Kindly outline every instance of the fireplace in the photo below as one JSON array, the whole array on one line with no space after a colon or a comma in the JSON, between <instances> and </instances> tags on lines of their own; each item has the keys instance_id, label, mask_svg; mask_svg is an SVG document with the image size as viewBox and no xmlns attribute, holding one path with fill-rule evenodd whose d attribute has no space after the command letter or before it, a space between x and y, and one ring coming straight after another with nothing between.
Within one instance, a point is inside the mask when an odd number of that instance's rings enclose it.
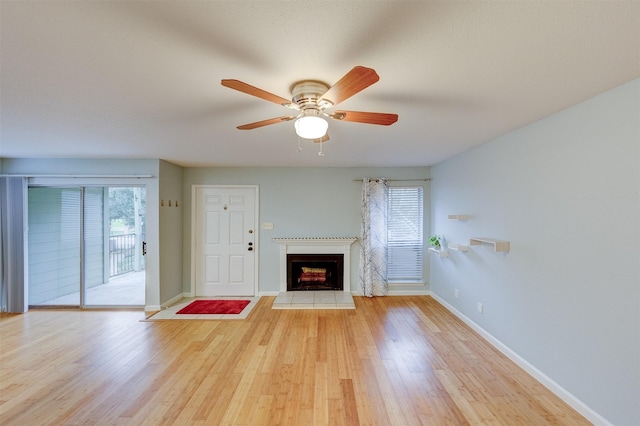
<instances>
[{"instance_id":1,"label":"fireplace","mask_svg":"<svg viewBox=\"0 0 640 426\"><path fill-rule=\"evenodd\" d=\"M322 290L343 291L343 278L344 258L344 254L287 254L287 291Z\"/></svg>"},{"instance_id":2,"label":"fireplace","mask_svg":"<svg viewBox=\"0 0 640 426\"><path fill-rule=\"evenodd\" d=\"M280 247L280 292L310 290L333 290L351 292L351 245L356 241L358 237L331 237L299 238L273 238ZM301 284L292 289L288 277L291 275L289 269L294 269L294 266L289 266L289 256L294 257L296 264L294 274L308 273L302 277L298 276L293 284ZM306 265L297 264L299 259L309 263ZM341 262L342 266L338 269L336 261ZM308 269L302 271L303 266Z\"/></svg>"}]
</instances>

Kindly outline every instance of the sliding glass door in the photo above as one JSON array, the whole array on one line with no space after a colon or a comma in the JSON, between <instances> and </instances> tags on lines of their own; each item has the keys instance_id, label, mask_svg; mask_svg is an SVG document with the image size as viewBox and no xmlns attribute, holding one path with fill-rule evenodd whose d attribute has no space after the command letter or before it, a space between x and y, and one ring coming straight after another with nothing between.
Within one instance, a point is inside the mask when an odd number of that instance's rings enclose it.
<instances>
[{"instance_id":1,"label":"sliding glass door","mask_svg":"<svg viewBox=\"0 0 640 426\"><path fill-rule=\"evenodd\" d=\"M33 307L46 306L105 307L114 306L143 306L145 302L145 283L144 260L142 253L144 241L145 192L143 187L30 187L28 191L29 227L29 288L28 295L29 305Z\"/></svg>"}]
</instances>

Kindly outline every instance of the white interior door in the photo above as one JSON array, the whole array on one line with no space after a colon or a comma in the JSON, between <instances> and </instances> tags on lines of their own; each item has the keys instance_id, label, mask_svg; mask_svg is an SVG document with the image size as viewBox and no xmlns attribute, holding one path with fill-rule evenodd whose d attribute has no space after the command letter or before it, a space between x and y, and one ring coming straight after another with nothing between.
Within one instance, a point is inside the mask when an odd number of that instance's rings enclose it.
<instances>
[{"instance_id":1,"label":"white interior door","mask_svg":"<svg viewBox=\"0 0 640 426\"><path fill-rule=\"evenodd\" d=\"M255 278L256 240L255 228L257 187L198 187L196 191L195 266L195 296L255 296Z\"/></svg>"}]
</instances>

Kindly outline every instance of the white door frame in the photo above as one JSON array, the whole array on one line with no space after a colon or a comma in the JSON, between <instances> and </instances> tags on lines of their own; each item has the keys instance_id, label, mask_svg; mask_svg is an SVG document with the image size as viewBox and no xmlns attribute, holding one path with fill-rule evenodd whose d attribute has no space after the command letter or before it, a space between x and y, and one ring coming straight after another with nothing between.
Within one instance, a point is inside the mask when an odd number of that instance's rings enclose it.
<instances>
[{"instance_id":1,"label":"white door frame","mask_svg":"<svg viewBox=\"0 0 640 426\"><path fill-rule=\"evenodd\" d=\"M259 296L259 262L260 244L259 231L260 227L259 222L259 185L192 185L191 198L191 267L190 271L191 281L189 297L194 297L196 293L196 256L197 252L196 241L197 210L196 202L197 190L202 188L223 189L253 189L255 198L254 221L255 244L254 245L254 297Z\"/></svg>"}]
</instances>

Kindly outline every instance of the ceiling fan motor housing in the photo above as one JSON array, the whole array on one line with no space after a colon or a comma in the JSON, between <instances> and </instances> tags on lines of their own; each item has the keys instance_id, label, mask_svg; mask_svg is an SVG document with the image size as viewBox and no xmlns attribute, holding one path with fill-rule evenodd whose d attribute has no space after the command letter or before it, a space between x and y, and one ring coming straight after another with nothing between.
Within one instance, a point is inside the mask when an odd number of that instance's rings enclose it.
<instances>
[{"instance_id":1,"label":"ceiling fan motor housing","mask_svg":"<svg viewBox=\"0 0 640 426\"><path fill-rule=\"evenodd\" d=\"M320 81L310 80L305 80L293 84L291 87L292 98L293 102L297 104L302 111L309 109L323 110L332 106L333 104L327 100L320 100L321 96L328 91L329 87L328 85Z\"/></svg>"}]
</instances>

